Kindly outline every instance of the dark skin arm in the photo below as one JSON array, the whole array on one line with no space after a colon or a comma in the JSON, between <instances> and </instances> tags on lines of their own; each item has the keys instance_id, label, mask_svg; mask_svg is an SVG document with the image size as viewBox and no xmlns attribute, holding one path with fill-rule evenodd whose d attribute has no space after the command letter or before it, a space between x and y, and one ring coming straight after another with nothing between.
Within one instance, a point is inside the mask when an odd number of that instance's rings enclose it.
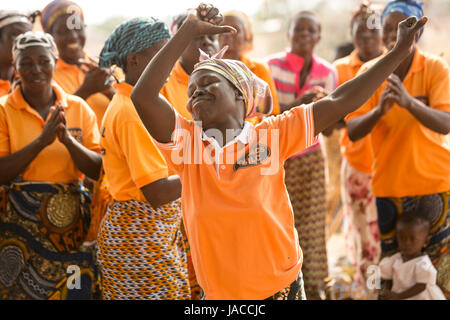
<instances>
[{"instance_id":1,"label":"dark skin arm","mask_svg":"<svg viewBox=\"0 0 450 320\"><path fill-rule=\"evenodd\" d=\"M314 114L315 136L364 104L390 74L394 72L399 65L409 54L412 49L412 45L416 34L423 26L427 21L426 17L419 20L413 16L399 23L397 42L394 48L370 69L339 87L328 96L322 99L314 104Z\"/></svg>"},{"instance_id":2,"label":"dark skin arm","mask_svg":"<svg viewBox=\"0 0 450 320\"><path fill-rule=\"evenodd\" d=\"M73 161L74 161L75 165L79 170L90 178L96 180L99 178L100 171L102 164L102 158L100 154L86 148L74 138L70 135L66 127L66 123L63 106L58 106L57 112L59 113L60 121L58 133L58 138L61 143L63 143L69 152Z\"/></svg>"},{"instance_id":3,"label":"dark skin arm","mask_svg":"<svg viewBox=\"0 0 450 320\"><path fill-rule=\"evenodd\" d=\"M174 36L158 53L147 66L134 88L131 95L131 99L144 125L152 137L161 143L167 143L171 141L171 136L173 132L175 124L175 115L173 110L169 103L161 97L159 93L177 60L192 41L198 37L209 33L209 35L228 32L235 30L227 26L218 26L222 21L222 17L218 15L218 9L206 5L203 9L199 7L196 14L190 13L185 22ZM197 16L202 17L203 22Z\"/></svg>"},{"instance_id":4,"label":"dark skin arm","mask_svg":"<svg viewBox=\"0 0 450 320\"><path fill-rule=\"evenodd\" d=\"M348 135L350 140L354 142L363 138L369 134L381 118L392 108L393 104L392 95L387 87L383 92L378 106L362 116L352 119L347 123L347 129Z\"/></svg>"},{"instance_id":5,"label":"dark skin arm","mask_svg":"<svg viewBox=\"0 0 450 320\"><path fill-rule=\"evenodd\" d=\"M157 208L163 205L174 201L180 198L182 189L181 182L178 176L170 176L170 177L156 181L145 186L141 188L141 190L147 200L152 206L153 208Z\"/></svg>"},{"instance_id":6,"label":"dark skin arm","mask_svg":"<svg viewBox=\"0 0 450 320\"><path fill-rule=\"evenodd\" d=\"M408 93L399 77L393 73L388 79L388 87L391 92L392 100L401 107L406 109L423 125L431 130L444 135L448 134L450 130L450 113L428 107L423 103L413 97Z\"/></svg>"},{"instance_id":7,"label":"dark skin arm","mask_svg":"<svg viewBox=\"0 0 450 320\"><path fill-rule=\"evenodd\" d=\"M395 293L389 290L383 291L380 295L380 300L404 300L410 298L419 294L425 290L426 288L426 284L424 283L418 283L416 284L410 288L400 293Z\"/></svg>"}]
</instances>

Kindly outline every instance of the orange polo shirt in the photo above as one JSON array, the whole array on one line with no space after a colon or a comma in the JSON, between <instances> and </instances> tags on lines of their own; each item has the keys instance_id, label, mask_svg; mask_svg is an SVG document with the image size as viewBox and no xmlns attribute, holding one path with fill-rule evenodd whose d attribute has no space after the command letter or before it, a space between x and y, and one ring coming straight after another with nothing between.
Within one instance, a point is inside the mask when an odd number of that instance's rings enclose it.
<instances>
[{"instance_id":1,"label":"orange polo shirt","mask_svg":"<svg viewBox=\"0 0 450 320\"><path fill-rule=\"evenodd\" d=\"M42 133L44 125L51 115L44 121L37 111L30 107L23 97L19 85L13 91L4 101L4 105L0 110L0 157L14 153L24 148L36 139ZM63 183L68 183L76 181L82 178L81 172L76 168L68 149L56 138L52 144L44 148L28 166L22 175L25 180L32 181ZM100 152L99 142L100 136L95 115L84 100L78 97L66 94L57 84L53 82L53 89L57 98L57 103L62 103L65 109L67 127L70 133L89 150Z\"/></svg>"},{"instance_id":2,"label":"orange polo shirt","mask_svg":"<svg viewBox=\"0 0 450 320\"><path fill-rule=\"evenodd\" d=\"M11 85L9 81L4 80L0 79L0 97L7 95L11 87Z\"/></svg>"},{"instance_id":3,"label":"orange polo shirt","mask_svg":"<svg viewBox=\"0 0 450 320\"><path fill-rule=\"evenodd\" d=\"M250 70L252 72L258 77L263 80L269 85L272 96L273 104L272 115L276 115L280 113L280 107L278 101L276 88L268 66L267 64L261 61L243 56L241 60Z\"/></svg>"},{"instance_id":4,"label":"orange polo shirt","mask_svg":"<svg viewBox=\"0 0 450 320\"><path fill-rule=\"evenodd\" d=\"M379 120L371 132L370 137L374 157L373 186L373 193L378 197L399 197L432 194L450 190L450 141L449 136L442 135L427 128L423 125L406 109L394 104L391 110ZM423 52L416 47L412 64L403 82L404 86L410 95L422 101L431 108L450 112L450 71L446 62L439 57ZM359 109L347 117L351 119L365 114L379 105L381 95L387 85L385 81L372 97ZM364 64L359 72L364 72L376 63L379 58Z\"/></svg>"},{"instance_id":5,"label":"orange polo shirt","mask_svg":"<svg viewBox=\"0 0 450 320\"><path fill-rule=\"evenodd\" d=\"M177 111L180 115L189 120L193 120L192 116L186 107L188 100L188 95L187 93L189 81L189 76L184 70L181 65L179 61L177 61L167 81L164 86L160 92L169 102Z\"/></svg>"},{"instance_id":6,"label":"orange polo shirt","mask_svg":"<svg viewBox=\"0 0 450 320\"><path fill-rule=\"evenodd\" d=\"M372 171L373 159L372 149L370 144L369 135L355 142L351 141L348 136L347 129L343 128L340 142L341 146L341 151L350 165L359 171L371 174ZM333 64L338 72L338 86L354 78L361 67L364 63L360 59L355 49L349 56L336 60Z\"/></svg>"},{"instance_id":7,"label":"orange polo shirt","mask_svg":"<svg viewBox=\"0 0 450 320\"><path fill-rule=\"evenodd\" d=\"M139 201L147 201L140 189L141 188L155 181L168 177L168 169L165 161L139 117L130 98L133 87L125 82L114 85L117 92L112 99L103 119L101 133L101 144L103 155L103 164L105 172L108 178L108 184L109 190L114 199L120 201L124 201L133 199Z\"/></svg>"},{"instance_id":8,"label":"orange polo shirt","mask_svg":"<svg viewBox=\"0 0 450 320\"><path fill-rule=\"evenodd\" d=\"M66 93L72 94L76 92L83 82L85 77L85 72L76 65L71 65L65 62L61 59L58 59L54 73L53 78L61 87ZM96 114L98 123L98 127L100 127L103 116L110 102L109 98L99 92L88 97L86 101L91 108Z\"/></svg>"},{"instance_id":9,"label":"orange polo shirt","mask_svg":"<svg viewBox=\"0 0 450 320\"><path fill-rule=\"evenodd\" d=\"M224 148L220 148L216 141L204 135L200 127L177 114L173 142L166 144L157 143L169 166L179 175L183 185L182 194L182 211L198 281L205 293L207 299L265 299L288 286L298 277L302 263L302 253L299 243L292 209L284 182L284 161L294 154L315 143L312 104L295 108L278 116L267 118L256 126L247 122L241 134Z\"/></svg>"}]
</instances>

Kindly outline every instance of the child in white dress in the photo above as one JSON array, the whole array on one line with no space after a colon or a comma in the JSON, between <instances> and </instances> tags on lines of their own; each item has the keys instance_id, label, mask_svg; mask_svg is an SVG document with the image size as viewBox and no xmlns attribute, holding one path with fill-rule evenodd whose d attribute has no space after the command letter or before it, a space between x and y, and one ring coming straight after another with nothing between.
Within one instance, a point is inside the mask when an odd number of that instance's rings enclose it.
<instances>
[{"instance_id":1,"label":"child in white dress","mask_svg":"<svg viewBox=\"0 0 450 320\"><path fill-rule=\"evenodd\" d=\"M430 221L416 212L410 212L400 215L396 224L396 236L400 252L397 253L392 256L382 259L379 265L381 270L381 277L385 282L386 287L381 289L380 296L380 300L445 300L445 296L436 283L437 272L428 255L424 254L421 250L426 246L429 239L428 235L430 227Z\"/></svg>"}]
</instances>

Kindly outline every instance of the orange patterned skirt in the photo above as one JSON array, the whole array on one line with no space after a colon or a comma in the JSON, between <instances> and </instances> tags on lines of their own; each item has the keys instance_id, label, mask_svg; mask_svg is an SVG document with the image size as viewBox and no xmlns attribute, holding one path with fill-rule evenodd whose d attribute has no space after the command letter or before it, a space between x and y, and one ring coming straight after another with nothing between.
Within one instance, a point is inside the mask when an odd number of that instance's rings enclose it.
<instances>
[{"instance_id":1,"label":"orange patterned skirt","mask_svg":"<svg viewBox=\"0 0 450 320\"><path fill-rule=\"evenodd\" d=\"M98 237L98 246L97 257L102 279L103 298L109 300L186 300L190 298L190 291L187 266L186 249L180 229L181 217L181 210L180 201L178 200L155 209L148 203L131 200L123 202L115 201L110 205L101 225Z\"/></svg>"}]
</instances>

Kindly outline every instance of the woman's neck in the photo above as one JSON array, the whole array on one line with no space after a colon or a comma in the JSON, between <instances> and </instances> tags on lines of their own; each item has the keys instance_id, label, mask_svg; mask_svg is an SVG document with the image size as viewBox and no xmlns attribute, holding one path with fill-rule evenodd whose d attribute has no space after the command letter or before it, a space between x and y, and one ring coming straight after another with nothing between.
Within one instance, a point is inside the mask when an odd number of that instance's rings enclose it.
<instances>
[{"instance_id":1,"label":"woman's neck","mask_svg":"<svg viewBox=\"0 0 450 320\"><path fill-rule=\"evenodd\" d=\"M237 137L242 131L245 125L245 121L239 121L235 119L229 119L224 122L219 124L203 127L203 130L208 137L215 139L222 148ZM216 136L215 137L216 130L221 131L221 138ZM209 136L208 134L208 130L211 130Z\"/></svg>"},{"instance_id":2,"label":"woman's neck","mask_svg":"<svg viewBox=\"0 0 450 320\"><path fill-rule=\"evenodd\" d=\"M415 52L416 49L414 49L410 55L402 61L402 62L397 68L394 72L394 74L395 74L403 81L409 71L410 67L411 67Z\"/></svg>"},{"instance_id":3,"label":"woman's neck","mask_svg":"<svg viewBox=\"0 0 450 320\"><path fill-rule=\"evenodd\" d=\"M56 100L56 96L51 85L42 90L35 92L31 90L27 90L24 86L21 87L22 93L25 100L31 107L37 111L42 115L48 114L48 110L54 105Z\"/></svg>"},{"instance_id":4,"label":"woman's neck","mask_svg":"<svg viewBox=\"0 0 450 320\"><path fill-rule=\"evenodd\" d=\"M358 52L358 56L361 61L363 62L367 62L378 57L382 54L382 50L380 48L380 50L372 54L366 55L362 55L361 52Z\"/></svg>"}]
</instances>

